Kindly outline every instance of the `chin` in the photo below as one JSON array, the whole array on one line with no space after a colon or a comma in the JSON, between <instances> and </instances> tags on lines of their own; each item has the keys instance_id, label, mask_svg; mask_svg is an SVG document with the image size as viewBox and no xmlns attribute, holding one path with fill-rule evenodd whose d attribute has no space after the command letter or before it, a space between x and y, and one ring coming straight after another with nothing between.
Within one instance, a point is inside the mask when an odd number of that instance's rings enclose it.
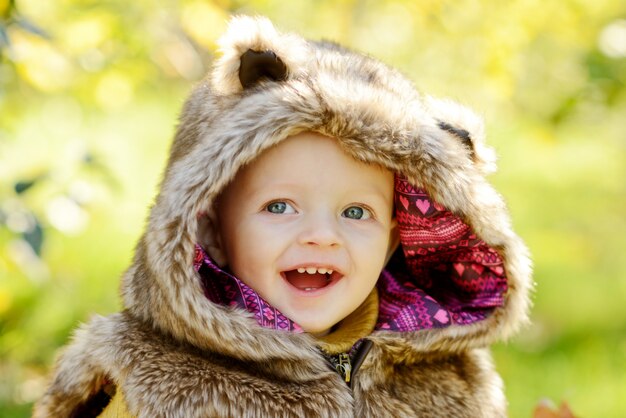
<instances>
[{"instance_id":1,"label":"chin","mask_svg":"<svg viewBox=\"0 0 626 418\"><path fill-rule=\"evenodd\" d=\"M302 322L294 321L301 326L304 331L314 336L319 337L327 335L335 324L334 323L330 324L326 323L321 324L319 323L307 323L307 321Z\"/></svg>"},{"instance_id":2,"label":"chin","mask_svg":"<svg viewBox=\"0 0 626 418\"><path fill-rule=\"evenodd\" d=\"M320 332L307 331L305 330L306 332L314 337L319 338L323 337L329 334L331 330L332 329L327 329Z\"/></svg>"}]
</instances>

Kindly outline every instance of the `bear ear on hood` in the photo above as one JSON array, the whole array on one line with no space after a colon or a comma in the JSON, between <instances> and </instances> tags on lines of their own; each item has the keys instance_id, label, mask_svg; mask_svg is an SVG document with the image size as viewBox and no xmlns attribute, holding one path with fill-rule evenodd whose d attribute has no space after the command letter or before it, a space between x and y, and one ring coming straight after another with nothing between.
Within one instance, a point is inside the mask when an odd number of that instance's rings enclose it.
<instances>
[{"instance_id":1,"label":"bear ear on hood","mask_svg":"<svg viewBox=\"0 0 626 418\"><path fill-rule=\"evenodd\" d=\"M225 95L236 94L264 79L279 81L287 80L305 72L310 53L307 42L301 37L291 34L285 34L278 32L267 18L261 17L235 16L230 21L226 32L218 41L219 49L222 55L215 63L211 79L212 88L218 94Z\"/></svg>"},{"instance_id":2,"label":"bear ear on hood","mask_svg":"<svg viewBox=\"0 0 626 418\"><path fill-rule=\"evenodd\" d=\"M254 86L259 81L263 79L269 79L275 81L281 81L286 78L287 68L280 58L272 51L263 51L261 52L250 49L240 57L239 79L244 89Z\"/></svg>"},{"instance_id":3,"label":"bear ear on hood","mask_svg":"<svg viewBox=\"0 0 626 418\"><path fill-rule=\"evenodd\" d=\"M454 137L467 147L470 156L480 171L485 175L496 171L496 155L492 148L488 147L485 143L485 133L484 124L482 118L469 109L455 102L448 100L436 99L432 97L425 97L425 104L429 112L435 120L439 129Z\"/></svg>"}]
</instances>

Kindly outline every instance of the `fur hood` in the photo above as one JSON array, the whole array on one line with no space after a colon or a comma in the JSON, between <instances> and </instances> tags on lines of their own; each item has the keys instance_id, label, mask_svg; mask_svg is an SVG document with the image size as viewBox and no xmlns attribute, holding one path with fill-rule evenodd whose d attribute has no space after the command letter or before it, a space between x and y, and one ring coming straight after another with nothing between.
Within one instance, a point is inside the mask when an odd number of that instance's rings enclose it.
<instances>
[{"instance_id":1,"label":"fur hood","mask_svg":"<svg viewBox=\"0 0 626 418\"><path fill-rule=\"evenodd\" d=\"M456 355L511 336L527 319L531 269L526 247L514 233L502 198L484 178L495 169L494 153L485 145L482 120L469 110L453 102L422 96L402 74L375 60L328 42L311 42L294 35L280 33L264 18L237 17L231 21L228 31L220 40L221 56L215 63L212 72L196 87L184 106L159 194L151 211L147 228L137 247L133 263L123 276L122 289L125 313L95 320L77 334L76 341L69 349L76 359L91 349L96 353L106 341L106 335L121 335L119 330L137 322L141 332L128 331L129 338L149 339L153 336L135 337L151 328L169 344L181 344L199 352L208 351L240 361L265 362L297 379L306 375L305 369L298 369L294 364L320 364L320 357L312 337L304 333L280 332L259 326L250 312L211 302L193 264L198 243L219 264L224 261L215 232L213 202L240 169L266 149L301 131L314 131L337 139L344 150L357 160L382 165L450 211L499 255L506 274L506 289L501 302L485 318L469 323L400 332L378 329L369 337L379 354L398 359L435 352ZM70 369L75 360L64 365ZM109 350L102 358L113 355Z\"/></svg>"},{"instance_id":2,"label":"fur hood","mask_svg":"<svg viewBox=\"0 0 626 418\"><path fill-rule=\"evenodd\" d=\"M512 335L527 318L530 265L526 248L513 231L502 199L483 176L495 166L493 152L485 146L482 121L469 110L454 103L423 96L398 72L376 61L329 43L317 43L277 32L269 21L263 18L234 18L220 42L222 55L216 62L212 73L198 85L184 107L159 195L150 215L148 227L137 249L133 264L124 276L122 290L125 308L132 314L180 340L242 359L302 358L305 335L293 334L277 335L275 331L251 325L254 321L248 313L214 304L206 298L196 272L191 268L195 244L200 242L219 264L221 253L210 222L202 222L198 214L209 214L204 219L212 219L212 202L240 168L269 147L298 132L308 130L337 138L346 151L358 160L376 163L405 176L410 183L427 191L432 198L465 221L482 240L498 251L504 262L508 288L503 305L485 320L469 325L422 331L415 333L377 332L374 338L385 342L386 346L407 345L416 350L448 349L455 350L484 345ZM270 65L262 61L250 64L257 76L246 89L240 80L242 57L250 51L272 51L280 67L278 75L272 75Z\"/></svg>"}]
</instances>

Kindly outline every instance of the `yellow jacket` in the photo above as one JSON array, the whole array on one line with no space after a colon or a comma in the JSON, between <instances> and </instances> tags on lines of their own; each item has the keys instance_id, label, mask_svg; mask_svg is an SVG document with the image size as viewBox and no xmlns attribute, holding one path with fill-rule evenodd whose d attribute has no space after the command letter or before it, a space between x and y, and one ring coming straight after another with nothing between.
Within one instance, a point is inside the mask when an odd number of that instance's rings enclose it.
<instances>
[{"instance_id":1,"label":"yellow jacket","mask_svg":"<svg viewBox=\"0 0 626 418\"><path fill-rule=\"evenodd\" d=\"M111 401L104 410L97 418L136 418L129 413L126 404L123 394L120 390L117 390Z\"/></svg>"}]
</instances>

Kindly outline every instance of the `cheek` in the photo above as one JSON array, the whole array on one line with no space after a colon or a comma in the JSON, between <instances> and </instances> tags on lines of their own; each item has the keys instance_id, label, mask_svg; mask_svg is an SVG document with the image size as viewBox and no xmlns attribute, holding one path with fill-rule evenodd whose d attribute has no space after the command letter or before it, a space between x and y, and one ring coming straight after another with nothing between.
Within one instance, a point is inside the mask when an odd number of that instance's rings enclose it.
<instances>
[{"instance_id":1,"label":"cheek","mask_svg":"<svg viewBox=\"0 0 626 418\"><path fill-rule=\"evenodd\" d=\"M274 266L282 250L281 246L282 240L280 239L283 235L271 227L257 221L244 221L239 222L232 231L233 233L228 250L231 270L241 278L256 276L266 272Z\"/></svg>"},{"instance_id":2,"label":"cheek","mask_svg":"<svg viewBox=\"0 0 626 418\"><path fill-rule=\"evenodd\" d=\"M350 239L353 255L356 259L355 261L362 270L377 279L382 269L387 253L389 242L389 232L380 228L366 231L352 231Z\"/></svg>"}]
</instances>

